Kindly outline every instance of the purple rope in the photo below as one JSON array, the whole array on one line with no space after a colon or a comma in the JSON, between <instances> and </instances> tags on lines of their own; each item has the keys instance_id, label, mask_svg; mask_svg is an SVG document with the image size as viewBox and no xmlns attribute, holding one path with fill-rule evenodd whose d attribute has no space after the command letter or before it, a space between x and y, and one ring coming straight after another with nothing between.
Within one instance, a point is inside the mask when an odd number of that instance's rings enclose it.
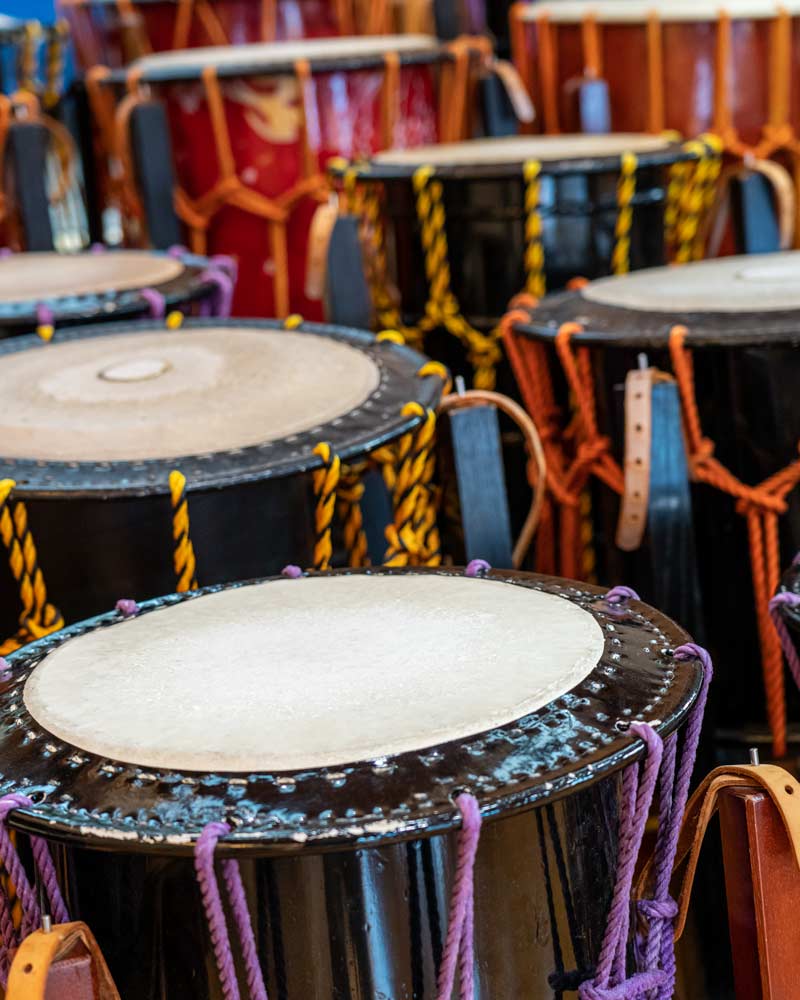
<instances>
[{"instance_id":1,"label":"purple rope","mask_svg":"<svg viewBox=\"0 0 800 1000\"><path fill-rule=\"evenodd\" d=\"M464 576L472 578L482 577L492 570L491 565L486 561L481 559L474 559L467 565Z\"/></svg>"},{"instance_id":2,"label":"purple rope","mask_svg":"<svg viewBox=\"0 0 800 1000\"><path fill-rule=\"evenodd\" d=\"M436 1000L451 1000L457 964L460 970L460 1000L472 1000L474 993L474 964L473 941L474 899L473 871L480 836L481 816L479 804L474 796L465 793L458 796L456 803L461 813L462 823L458 838L457 861L449 908L447 936L438 976Z\"/></svg>"},{"instance_id":3,"label":"purple rope","mask_svg":"<svg viewBox=\"0 0 800 1000\"><path fill-rule=\"evenodd\" d=\"M37 324L41 326L53 325L55 318L53 310L44 304L39 302L36 307Z\"/></svg>"},{"instance_id":4,"label":"purple rope","mask_svg":"<svg viewBox=\"0 0 800 1000\"><path fill-rule=\"evenodd\" d=\"M181 259L185 256L189 256L189 249L182 245L176 244L167 249L167 254L168 256L175 259Z\"/></svg>"},{"instance_id":5,"label":"purple rope","mask_svg":"<svg viewBox=\"0 0 800 1000\"><path fill-rule=\"evenodd\" d=\"M297 565L290 564L281 569L281 575L291 579L296 579L302 577L303 572Z\"/></svg>"},{"instance_id":6,"label":"purple rope","mask_svg":"<svg viewBox=\"0 0 800 1000\"><path fill-rule=\"evenodd\" d=\"M800 689L800 660L796 647L781 613L782 607L796 608L800 603L800 595L786 591L776 595L769 601L769 612L775 629L779 638L783 652L796 685ZM800 558L800 552L794 559Z\"/></svg>"},{"instance_id":7,"label":"purple rope","mask_svg":"<svg viewBox=\"0 0 800 1000\"><path fill-rule=\"evenodd\" d=\"M95 242L89 247L89 252L93 254L101 254L107 252L107 248L105 244L101 242Z\"/></svg>"},{"instance_id":8,"label":"purple rope","mask_svg":"<svg viewBox=\"0 0 800 1000\"><path fill-rule=\"evenodd\" d=\"M210 258L212 264L217 268L221 269L230 278L232 282L236 283L238 276L238 263L236 259L230 255L218 254Z\"/></svg>"},{"instance_id":9,"label":"purple rope","mask_svg":"<svg viewBox=\"0 0 800 1000\"><path fill-rule=\"evenodd\" d=\"M228 273L218 266L207 267L201 276L201 280L210 283L214 286L213 298L215 313L218 317L226 318L230 316L234 289L234 281Z\"/></svg>"},{"instance_id":10,"label":"purple rope","mask_svg":"<svg viewBox=\"0 0 800 1000\"><path fill-rule=\"evenodd\" d=\"M139 606L135 600L128 598L121 598L116 602L115 609L125 618L136 616L140 610Z\"/></svg>"},{"instance_id":11,"label":"purple rope","mask_svg":"<svg viewBox=\"0 0 800 1000\"><path fill-rule=\"evenodd\" d=\"M69 913L61 893L55 866L47 843L43 838L36 836L31 836L31 845L33 856L45 888L50 908L50 913L55 923L64 923L70 921Z\"/></svg>"},{"instance_id":12,"label":"purple rope","mask_svg":"<svg viewBox=\"0 0 800 1000\"><path fill-rule=\"evenodd\" d=\"M12 675L12 673L10 665L6 659L0 656L0 682L4 682L10 679Z\"/></svg>"},{"instance_id":13,"label":"purple rope","mask_svg":"<svg viewBox=\"0 0 800 1000\"><path fill-rule=\"evenodd\" d=\"M619 585L610 589L604 597L605 602L616 605L622 603L628 600L640 600L638 593L628 586Z\"/></svg>"},{"instance_id":14,"label":"purple rope","mask_svg":"<svg viewBox=\"0 0 800 1000\"><path fill-rule=\"evenodd\" d=\"M237 931L243 956L250 1000L268 1000L267 993L257 953L257 948L245 892L238 862L230 858L220 863L227 888L230 905Z\"/></svg>"},{"instance_id":15,"label":"purple rope","mask_svg":"<svg viewBox=\"0 0 800 1000\"><path fill-rule=\"evenodd\" d=\"M0 259L4 259L13 256L14 251L10 248L6 246L0 248Z\"/></svg>"},{"instance_id":16,"label":"purple rope","mask_svg":"<svg viewBox=\"0 0 800 1000\"><path fill-rule=\"evenodd\" d=\"M12 883L22 907L23 917L19 938L24 938L41 923L41 915L35 891L29 880L7 829L7 818L10 812L18 808L30 808L33 803L28 797L17 793L12 793L0 799L0 860Z\"/></svg>"},{"instance_id":17,"label":"purple rope","mask_svg":"<svg viewBox=\"0 0 800 1000\"><path fill-rule=\"evenodd\" d=\"M216 846L220 838L231 831L227 823L215 822L207 825L203 830L195 845L194 860L196 873L213 947L224 1000L239 1000L240 996L234 961L221 897L214 868L214 857Z\"/></svg>"},{"instance_id":18,"label":"purple rope","mask_svg":"<svg viewBox=\"0 0 800 1000\"><path fill-rule=\"evenodd\" d=\"M150 287L142 288L140 292L142 298L148 303L150 318L157 319L163 319L166 312L166 298L154 288Z\"/></svg>"},{"instance_id":19,"label":"purple rope","mask_svg":"<svg viewBox=\"0 0 800 1000\"><path fill-rule=\"evenodd\" d=\"M593 982L582 983L578 990L579 1000L632 1000L659 986L663 978L662 973L647 973L642 976L626 977L626 955L630 916L630 899L635 867L658 777L663 751L663 744L660 737L649 724L633 723L630 730L646 743L647 755L642 765L628 767L623 775L620 811L617 871L604 937Z\"/></svg>"}]
</instances>

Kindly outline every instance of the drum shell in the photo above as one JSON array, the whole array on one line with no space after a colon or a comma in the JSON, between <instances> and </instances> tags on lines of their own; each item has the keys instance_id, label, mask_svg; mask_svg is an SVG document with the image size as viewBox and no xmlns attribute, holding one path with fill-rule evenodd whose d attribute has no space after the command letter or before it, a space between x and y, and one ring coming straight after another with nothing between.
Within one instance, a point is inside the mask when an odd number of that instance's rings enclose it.
<instances>
[{"instance_id":1,"label":"drum shell","mask_svg":"<svg viewBox=\"0 0 800 1000\"><path fill-rule=\"evenodd\" d=\"M525 288L525 186L521 175L508 178L447 178L442 180L452 289L465 316L480 329L491 329L499 321L513 296ZM562 288L574 277L596 278L610 273L618 211L616 197L618 170L593 173L542 174L540 192L545 270L548 291ZM386 181L387 237L406 320L412 322L422 316L429 293L414 195L409 178ZM658 265L665 261L663 213L667 166L648 166L638 169L631 233L631 269Z\"/></svg>"},{"instance_id":2,"label":"drum shell","mask_svg":"<svg viewBox=\"0 0 800 1000\"><path fill-rule=\"evenodd\" d=\"M683 619L710 651L718 670L718 683L710 691L709 722L717 727L721 747L729 740L736 745L746 730L765 726L765 698L751 569L748 521L737 508L737 499L705 483L692 483L691 492L694 540L702 601L694 624L684 608ZM800 370L800 352L787 346L732 349L716 345L693 350L696 396L704 435L714 442L714 456L744 484L759 484L796 459L800 422L795 399ZM627 554L616 547L615 536L620 499L596 480L592 486L593 545L598 578L634 587L644 600L653 600L653 577L660 572L659 554L652 551L646 538L640 550ZM627 372L638 367L640 349L618 347L591 348L600 432L609 436L617 462L624 463L624 385ZM794 491L787 496L788 511L780 517L781 562L784 566L800 548L800 500ZM668 351L648 350L647 362L665 372L672 370ZM790 685L786 689L790 717L799 717L800 701ZM666 608L667 613L677 617L680 609Z\"/></svg>"},{"instance_id":3,"label":"drum shell","mask_svg":"<svg viewBox=\"0 0 800 1000\"><path fill-rule=\"evenodd\" d=\"M650 58L648 52L647 23L598 23L602 64L599 73L608 82L612 129L620 131L653 131L661 127L679 132L683 137L692 137L715 128L715 94L720 84L716 66L718 27L715 10L708 20L687 22L669 21L661 22L663 78L664 121L655 127L648 117ZM769 122L770 38L775 19L731 18L730 57L727 64L724 93L732 124L743 142L754 145L761 138L762 128ZM556 79L560 130L570 131L579 128L574 101L569 97L567 82L584 77L586 64L580 23L557 23L557 14L550 19L556 50ZM536 107L543 107L542 67L537 24L525 23L522 29L524 55L516 55L522 73L531 81ZM800 68L800 17L791 18L791 79L797 81ZM800 126L800 94L794 82L789 100L789 122L794 127ZM544 131L555 130L555 124L545 115L539 120Z\"/></svg>"},{"instance_id":4,"label":"drum shell","mask_svg":"<svg viewBox=\"0 0 800 1000\"><path fill-rule=\"evenodd\" d=\"M131 597L140 600L176 590L171 499L168 495L132 498L95 496L26 499L28 519L51 602L59 608L68 624L112 609L120 597ZM197 561L197 574L200 584L222 583L278 573L287 564L311 565L313 551L314 499L310 473L188 493L190 532ZM0 570L0 635L7 636L16 631L20 603L16 584L4 557Z\"/></svg>"},{"instance_id":5,"label":"drum shell","mask_svg":"<svg viewBox=\"0 0 800 1000\"><path fill-rule=\"evenodd\" d=\"M220 79L226 118L237 174L249 188L270 199L279 199L305 177L301 130L300 93L296 79L291 74ZM352 159L373 154L385 146L381 122L383 67L313 74L307 106L309 146L320 169L334 156ZM215 215L209 227L207 252L235 255L239 264L239 277L234 298L233 314L245 316L276 316L273 282L263 278L275 274L269 221L228 204ZM190 197L197 198L211 190L220 180L220 165L213 149L213 128L202 82L196 81L154 85L154 90L166 101L178 181ZM397 118L391 145L406 147L437 141L437 121L435 67L429 63L402 66L399 74ZM323 319L323 301L305 295L309 227L319 200L303 196L290 211L287 232L289 268L290 309L309 319Z\"/></svg>"},{"instance_id":6,"label":"drum shell","mask_svg":"<svg viewBox=\"0 0 800 1000\"><path fill-rule=\"evenodd\" d=\"M447 907L455 862L453 838L441 835L426 840L325 854L242 862L269 995L285 1000L408 1000L435 995L436 967L447 925ZM549 806L484 823L475 874L476 998L519 997L542 1000L559 995L559 977L580 967L585 977L595 962L603 934L616 863L617 778L611 776ZM220 993L195 876L190 858L66 848L61 855L71 915L87 920L99 940L122 996L148 1000L219 1000Z\"/></svg>"},{"instance_id":7,"label":"drum shell","mask_svg":"<svg viewBox=\"0 0 800 1000\"><path fill-rule=\"evenodd\" d=\"M173 50L180 3L175 0L148 0L133 3L134 21L129 25L114 2L65 3L62 12L68 20L81 69L87 70L98 64L119 68L148 53ZM201 16L196 10L190 22L187 48L219 44L224 40L216 35L219 30L228 44L241 44L273 40L263 36L262 5L252 0L213 0L213 17ZM335 15L335 5L327 0L279 0L276 5L275 39L325 37L341 34Z\"/></svg>"}]
</instances>

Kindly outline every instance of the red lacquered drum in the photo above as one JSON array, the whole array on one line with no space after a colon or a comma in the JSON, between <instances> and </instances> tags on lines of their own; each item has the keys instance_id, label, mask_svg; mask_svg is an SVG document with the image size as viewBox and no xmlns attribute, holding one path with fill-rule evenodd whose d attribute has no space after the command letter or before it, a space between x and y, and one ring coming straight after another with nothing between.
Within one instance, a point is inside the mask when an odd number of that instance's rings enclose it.
<instances>
[{"instance_id":1,"label":"red lacquered drum","mask_svg":"<svg viewBox=\"0 0 800 1000\"><path fill-rule=\"evenodd\" d=\"M613 127L619 130L678 131L687 138L711 129L723 138L727 149L739 153L754 145L762 156L795 145L794 129L800 122L800 101L791 81L800 59L800 4L795 0L728 0L722 4L684 0L619 0L595 3L566 0L557 3L515 4L511 17L513 56L541 111L540 126L547 131L575 128L575 85L582 80L601 77L608 82Z\"/></svg>"},{"instance_id":2,"label":"red lacquered drum","mask_svg":"<svg viewBox=\"0 0 800 1000\"><path fill-rule=\"evenodd\" d=\"M254 42L379 32L384 29L389 13L386 0L372 0L364 14L355 0L198 0L60 0L60 6L70 25L79 62L86 69L99 63L120 67L150 53L212 45L237 45Z\"/></svg>"},{"instance_id":3,"label":"red lacquered drum","mask_svg":"<svg viewBox=\"0 0 800 1000\"><path fill-rule=\"evenodd\" d=\"M176 204L194 251L232 254L240 263L240 278L234 303L236 315L286 315L291 311L318 318L322 315L322 287L309 268L309 229L316 209L330 197L323 169L332 156L360 157L391 146L403 148L458 136L464 129L471 48L463 43L444 48L434 37L404 35L206 49L152 56L135 63L125 76L110 74L110 82L126 80L135 100L154 92L166 102L174 150L178 185ZM110 90L97 84L94 106L100 117Z\"/></svg>"},{"instance_id":4,"label":"red lacquered drum","mask_svg":"<svg viewBox=\"0 0 800 1000\"><path fill-rule=\"evenodd\" d=\"M229 311L235 276L230 261L219 259L214 261L193 255L177 247L166 253L150 251L109 251L99 247L79 253L30 252L0 256L0 338L39 331L43 339L50 339L55 328L147 316L160 317L173 310L204 315L226 316Z\"/></svg>"}]
</instances>

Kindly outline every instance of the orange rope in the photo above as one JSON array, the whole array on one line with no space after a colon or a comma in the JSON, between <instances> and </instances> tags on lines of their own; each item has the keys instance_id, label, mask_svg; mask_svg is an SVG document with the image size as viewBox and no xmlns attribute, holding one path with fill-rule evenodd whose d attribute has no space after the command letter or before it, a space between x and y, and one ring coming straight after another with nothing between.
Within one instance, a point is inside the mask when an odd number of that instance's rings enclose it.
<instances>
[{"instance_id":1,"label":"orange rope","mask_svg":"<svg viewBox=\"0 0 800 1000\"><path fill-rule=\"evenodd\" d=\"M389 149L393 147L398 108L398 100L400 80L400 61L398 52L387 52L384 56L384 74L381 97L381 128L382 144L384 149Z\"/></svg>"},{"instance_id":2,"label":"orange rope","mask_svg":"<svg viewBox=\"0 0 800 1000\"><path fill-rule=\"evenodd\" d=\"M277 0L261 0L261 41L272 41L276 38L277 24Z\"/></svg>"},{"instance_id":3,"label":"orange rope","mask_svg":"<svg viewBox=\"0 0 800 1000\"><path fill-rule=\"evenodd\" d=\"M533 62L529 42L529 28L523 16L529 5L527 2L515 2L510 8L509 17L510 41L512 60L528 94L533 95L534 84L533 73ZM533 123L520 123L520 131L529 133L533 131Z\"/></svg>"},{"instance_id":4,"label":"orange rope","mask_svg":"<svg viewBox=\"0 0 800 1000\"><path fill-rule=\"evenodd\" d=\"M556 133L560 132L559 122L557 88L557 54L554 35L555 29L546 14L541 14L537 19L537 34L540 70L540 82L544 115L545 132L550 133Z\"/></svg>"},{"instance_id":5,"label":"orange rope","mask_svg":"<svg viewBox=\"0 0 800 1000\"><path fill-rule=\"evenodd\" d=\"M665 126L665 107L663 85L664 80L663 67L663 51L661 22L657 11L653 10L648 14L647 29L648 95L647 132L658 134L663 133Z\"/></svg>"},{"instance_id":6,"label":"orange rope","mask_svg":"<svg viewBox=\"0 0 800 1000\"><path fill-rule=\"evenodd\" d=\"M189 37L194 0L177 0L177 9L173 37L173 49L180 50L187 48L189 43Z\"/></svg>"},{"instance_id":7,"label":"orange rope","mask_svg":"<svg viewBox=\"0 0 800 1000\"><path fill-rule=\"evenodd\" d=\"M601 36L601 29L594 14L590 13L583 18L581 26L583 52L584 56L584 72L587 77L593 79L602 78L603 74Z\"/></svg>"},{"instance_id":8,"label":"orange rope","mask_svg":"<svg viewBox=\"0 0 800 1000\"><path fill-rule=\"evenodd\" d=\"M714 442L703 436L696 399L692 356L685 346L686 327L674 326L670 334L670 353L681 400L691 472L696 480L707 484L736 500L736 511L747 519L754 596L761 649L768 719L773 739L773 753L780 758L786 753L786 714L782 655L779 640L769 617L767 604L779 585L780 567L778 517L787 510L786 496L800 481L800 460L796 460L756 486L745 485L714 457Z\"/></svg>"}]
</instances>

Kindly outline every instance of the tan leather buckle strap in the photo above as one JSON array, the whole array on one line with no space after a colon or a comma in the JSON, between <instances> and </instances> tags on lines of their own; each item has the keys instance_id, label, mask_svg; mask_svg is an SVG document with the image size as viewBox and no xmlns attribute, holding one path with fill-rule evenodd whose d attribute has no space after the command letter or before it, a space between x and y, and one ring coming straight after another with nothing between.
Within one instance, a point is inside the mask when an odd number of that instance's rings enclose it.
<instances>
[{"instance_id":1,"label":"tan leather buckle strap","mask_svg":"<svg viewBox=\"0 0 800 1000\"><path fill-rule=\"evenodd\" d=\"M647 521L651 461L652 421L652 388L655 383L672 380L669 376L653 368L630 370L626 376L624 401L625 423L624 489L622 496L616 535L616 545L624 551L635 551L641 544Z\"/></svg>"},{"instance_id":2,"label":"tan leather buckle strap","mask_svg":"<svg viewBox=\"0 0 800 1000\"><path fill-rule=\"evenodd\" d=\"M5 1000L45 1000L46 996L58 995L63 1000L83 1000L84 996L96 1000L120 1000L118 992L97 942L87 925L80 921L54 925L48 933L39 929L23 940L16 954L10 970ZM67 970L66 965L74 962L78 956L88 956L92 965ZM66 975L59 976L58 962L64 962ZM49 983L60 986L55 994L47 991Z\"/></svg>"},{"instance_id":3,"label":"tan leather buckle strap","mask_svg":"<svg viewBox=\"0 0 800 1000\"><path fill-rule=\"evenodd\" d=\"M685 813L677 848L673 877L673 886L678 907L674 935L676 942L683 933L700 852L708 825L718 809L720 792L726 788L737 787L751 788L767 792L775 805L787 832L797 866L800 871L800 784L789 772L775 765L734 765L715 769L704 780L689 800ZM646 899L655 857L650 857L642 870L636 886L635 899Z\"/></svg>"}]
</instances>

